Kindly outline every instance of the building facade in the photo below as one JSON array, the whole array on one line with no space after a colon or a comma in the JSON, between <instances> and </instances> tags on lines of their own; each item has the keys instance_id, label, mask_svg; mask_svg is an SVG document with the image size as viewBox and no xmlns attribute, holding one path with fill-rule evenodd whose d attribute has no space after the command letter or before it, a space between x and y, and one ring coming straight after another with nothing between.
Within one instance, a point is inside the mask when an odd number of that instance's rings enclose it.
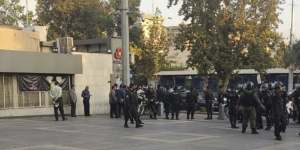
<instances>
[{"instance_id":1,"label":"building facade","mask_svg":"<svg viewBox=\"0 0 300 150\"><path fill-rule=\"evenodd\" d=\"M80 100L81 91L83 90L85 86L90 86L93 96L91 99L91 114L108 113L108 94L110 87L109 83L112 72L112 57L110 53L102 54L74 53L68 53L64 54L60 53L54 53L55 42L48 42L44 40L47 36L44 31L39 33L37 30L27 30L6 26L0 26L0 117L22 116L53 115L53 110L52 101L48 94L49 86L49 82L54 79L59 82L63 88L63 96L66 112L68 114L70 100L69 98L68 91L71 85L75 85L78 98L78 107L77 111L80 115L82 112L82 104Z\"/></svg>"}]
</instances>

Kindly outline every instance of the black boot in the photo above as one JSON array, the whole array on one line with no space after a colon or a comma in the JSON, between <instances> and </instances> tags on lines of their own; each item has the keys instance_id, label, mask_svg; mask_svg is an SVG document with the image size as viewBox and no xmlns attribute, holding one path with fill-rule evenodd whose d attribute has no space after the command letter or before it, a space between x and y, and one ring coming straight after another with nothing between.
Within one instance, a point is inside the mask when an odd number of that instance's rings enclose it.
<instances>
[{"instance_id":1,"label":"black boot","mask_svg":"<svg viewBox=\"0 0 300 150\"><path fill-rule=\"evenodd\" d=\"M128 124L126 124L125 123L124 128L129 128Z\"/></svg>"},{"instance_id":2,"label":"black boot","mask_svg":"<svg viewBox=\"0 0 300 150\"><path fill-rule=\"evenodd\" d=\"M271 127L266 127L265 129L266 131L270 131L271 129Z\"/></svg>"},{"instance_id":3,"label":"black boot","mask_svg":"<svg viewBox=\"0 0 300 150\"><path fill-rule=\"evenodd\" d=\"M282 139L282 137L281 136L277 136L275 139L279 141L283 140Z\"/></svg>"},{"instance_id":4,"label":"black boot","mask_svg":"<svg viewBox=\"0 0 300 150\"><path fill-rule=\"evenodd\" d=\"M242 129L242 133L246 133L246 127L243 127Z\"/></svg>"},{"instance_id":5,"label":"black boot","mask_svg":"<svg viewBox=\"0 0 300 150\"><path fill-rule=\"evenodd\" d=\"M140 128L144 126L140 124L136 124L136 128Z\"/></svg>"},{"instance_id":6,"label":"black boot","mask_svg":"<svg viewBox=\"0 0 300 150\"><path fill-rule=\"evenodd\" d=\"M255 128L253 129L252 130L252 134L259 134Z\"/></svg>"}]
</instances>

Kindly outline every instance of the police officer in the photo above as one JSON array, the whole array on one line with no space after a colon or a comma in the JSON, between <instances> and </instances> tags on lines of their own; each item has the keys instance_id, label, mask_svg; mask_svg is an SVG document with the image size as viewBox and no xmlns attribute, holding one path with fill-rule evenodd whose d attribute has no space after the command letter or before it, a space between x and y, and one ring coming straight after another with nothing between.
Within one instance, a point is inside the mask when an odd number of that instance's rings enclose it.
<instances>
[{"instance_id":1,"label":"police officer","mask_svg":"<svg viewBox=\"0 0 300 150\"><path fill-rule=\"evenodd\" d=\"M283 95L283 90L282 92L281 87L279 83L278 82L275 86L275 92L273 96L272 97L272 114L274 121L274 128L275 126L274 134L276 138L276 140L282 140L282 138L280 134L281 132L285 131L286 126L285 109L284 101L285 101L282 95Z\"/></svg>"},{"instance_id":2,"label":"police officer","mask_svg":"<svg viewBox=\"0 0 300 150\"><path fill-rule=\"evenodd\" d=\"M300 124L300 87L299 84L296 88L296 90L291 94L291 98L292 96L297 110L297 123Z\"/></svg>"},{"instance_id":3,"label":"police officer","mask_svg":"<svg viewBox=\"0 0 300 150\"><path fill-rule=\"evenodd\" d=\"M114 115L116 119L118 116L118 112L117 114L118 109L118 107L117 109L118 103L116 93L116 89L117 85L113 85L110 92L109 96L110 112L110 118L114 118Z\"/></svg>"},{"instance_id":4,"label":"police officer","mask_svg":"<svg viewBox=\"0 0 300 150\"><path fill-rule=\"evenodd\" d=\"M187 117L188 121L189 119L193 120L194 118L194 114L197 101L198 97L198 94L195 88L191 88L193 89L189 92L188 93L186 98L187 110Z\"/></svg>"},{"instance_id":5,"label":"police officer","mask_svg":"<svg viewBox=\"0 0 300 150\"><path fill-rule=\"evenodd\" d=\"M119 88L116 90L117 104L118 105L117 108L117 114L118 114L117 118L121 118L122 117L122 113L124 113L124 103L126 86L122 84L121 84Z\"/></svg>"},{"instance_id":6,"label":"police officer","mask_svg":"<svg viewBox=\"0 0 300 150\"><path fill-rule=\"evenodd\" d=\"M270 85L264 84L263 84L261 88L260 97L261 100L266 109L265 110L266 123L266 127L265 130L267 130L267 131L271 129L272 125L272 110L271 112L272 108L272 100L271 98L272 94L271 87L268 86Z\"/></svg>"},{"instance_id":7,"label":"police officer","mask_svg":"<svg viewBox=\"0 0 300 150\"><path fill-rule=\"evenodd\" d=\"M128 88L127 89L125 85L123 85L123 89L125 90L124 109L124 118L125 122L124 124L124 128L129 128L128 123L131 117L133 118L136 124L136 128L139 128L144 126L140 124L142 123L141 122L138 116L138 113L136 108L137 96L135 89L136 88L132 85Z\"/></svg>"},{"instance_id":8,"label":"police officer","mask_svg":"<svg viewBox=\"0 0 300 150\"><path fill-rule=\"evenodd\" d=\"M228 103L229 113L229 118L231 126L231 128L238 128L236 124L237 122L237 118L238 108L237 110L239 97L237 93L237 92L234 91L230 89L228 89L227 92L226 96L228 100L227 103Z\"/></svg>"},{"instance_id":9,"label":"police officer","mask_svg":"<svg viewBox=\"0 0 300 150\"><path fill-rule=\"evenodd\" d=\"M169 115L171 110L171 104L173 97L174 90L171 88L169 88L167 94L166 98L163 102L164 104L165 118L165 119L169 119Z\"/></svg>"},{"instance_id":10,"label":"police officer","mask_svg":"<svg viewBox=\"0 0 300 150\"><path fill-rule=\"evenodd\" d=\"M156 105L157 105L155 96L155 92L153 88L150 86L149 87L146 91L146 96L149 102L150 111L151 111L150 115L150 119L157 119L157 109Z\"/></svg>"},{"instance_id":11,"label":"police officer","mask_svg":"<svg viewBox=\"0 0 300 150\"><path fill-rule=\"evenodd\" d=\"M171 94L171 116L172 114L171 120L175 120L174 119L175 116L177 121L178 119L179 121L180 104L181 98L179 91L179 89L175 87L175 91Z\"/></svg>"},{"instance_id":12,"label":"police officer","mask_svg":"<svg viewBox=\"0 0 300 150\"><path fill-rule=\"evenodd\" d=\"M263 108L263 107L258 98L255 91L254 86L252 82L247 82L245 89L242 92L240 100L240 106L242 111L243 117L242 129L242 133L245 133L248 125L249 120L250 121L250 125L252 132L252 134L258 134L257 130L256 129L256 107L259 103L259 106Z\"/></svg>"},{"instance_id":13,"label":"police officer","mask_svg":"<svg viewBox=\"0 0 300 150\"><path fill-rule=\"evenodd\" d=\"M205 90L204 96L205 102L207 113L207 118L205 119L210 120L213 118L212 106L213 100L214 98L212 93L209 89L208 86Z\"/></svg>"}]
</instances>

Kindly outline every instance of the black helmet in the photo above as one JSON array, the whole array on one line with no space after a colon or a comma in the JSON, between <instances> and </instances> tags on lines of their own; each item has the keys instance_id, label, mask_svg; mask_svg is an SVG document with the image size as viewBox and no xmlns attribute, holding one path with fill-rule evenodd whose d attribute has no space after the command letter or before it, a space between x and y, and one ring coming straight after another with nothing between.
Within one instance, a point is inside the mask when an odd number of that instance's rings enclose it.
<instances>
[{"instance_id":1,"label":"black helmet","mask_svg":"<svg viewBox=\"0 0 300 150\"><path fill-rule=\"evenodd\" d=\"M280 90L282 86L280 82L276 82L278 83L275 83L274 88L276 90L280 89L278 90Z\"/></svg>"},{"instance_id":2,"label":"black helmet","mask_svg":"<svg viewBox=\"0 0 300 150\"><path fill-rule=\"evenodd\" d=\"M246 84L246 85L245 89L247 90L251 90L255 87L254 86L253 82L248 81Z\"/></svg>"}]
</instances>

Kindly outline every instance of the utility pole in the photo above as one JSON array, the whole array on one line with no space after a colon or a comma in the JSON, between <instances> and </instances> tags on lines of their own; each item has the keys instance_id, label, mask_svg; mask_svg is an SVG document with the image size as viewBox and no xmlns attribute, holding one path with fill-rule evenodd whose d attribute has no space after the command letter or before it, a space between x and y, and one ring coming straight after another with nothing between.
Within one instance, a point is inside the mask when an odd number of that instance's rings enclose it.
<instances>
[{"instance_id":1,"label":"utility pole","mask_svg":"<svg viewBox=\"0 0 300 150\"><path fill-rule=\"evenodd\" d=\"M122 68L123 73L122 78L124 84L129 86L130 82L130 74L129 57L129 31L128 14L128 0L121 0L121 4L122 20L122 47L123 51L122 58Z\"/></svg>"},{"instance_id":2,"label":"utility pole","mask_svg":"<svg viewBox=\"0 0 300 150\"><path fill-rule=\"evenodd\" d=\"M289 52L292 53L293 51L293 30L294 14L294 0L292 0L291 13L291 21L290 36L289 48ZM293 90L294 86L294 70L295 68L294 63L293 61L295 60L292 60L292 64L290 64L289 69L289 78L288 91L291 92Z\"/></svg>"}]
</instances>

